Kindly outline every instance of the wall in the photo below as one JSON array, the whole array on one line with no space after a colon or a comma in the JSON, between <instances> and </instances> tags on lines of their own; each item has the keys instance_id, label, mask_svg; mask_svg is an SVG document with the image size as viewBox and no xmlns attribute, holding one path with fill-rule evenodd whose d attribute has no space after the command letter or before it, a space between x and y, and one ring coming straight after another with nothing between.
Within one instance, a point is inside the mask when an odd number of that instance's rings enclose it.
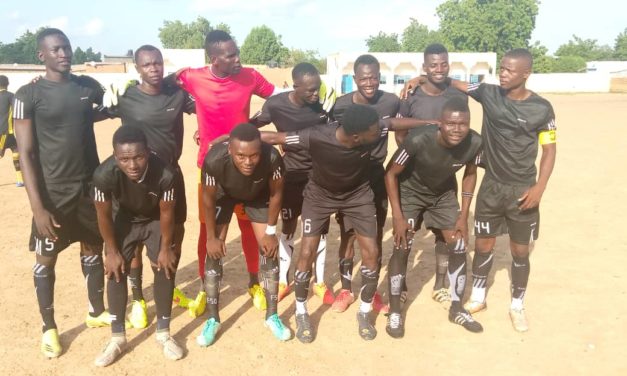
<instances>
[{"instance_id":1,"label":"wall","mask_svg":"<svg viewBox=\"0 0 627 376\"><path fill-rule=\"evenodd\" d=\"M575 92L581 93L588 92L602 92L606 93L610 91L610 75L602 73L552 73L550 74L532 74L528 80L527 87L532 90L538 92L562 93Z\"/></svg>"}]
</instances>

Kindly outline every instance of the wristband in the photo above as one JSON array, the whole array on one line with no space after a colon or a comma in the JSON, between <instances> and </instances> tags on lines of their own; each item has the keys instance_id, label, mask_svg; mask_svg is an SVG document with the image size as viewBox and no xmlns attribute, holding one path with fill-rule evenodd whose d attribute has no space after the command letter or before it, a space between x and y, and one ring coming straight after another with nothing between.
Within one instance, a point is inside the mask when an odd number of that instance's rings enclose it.
<instances>
[{"instance_id":1,"label":"wristband","mask_svg":"<svg viewBox=\"0 0 627 376\"><path fill-rule=\"evenodd\" d=\"M275 235L276 233L276 225L267 225L266 229L265 230L265 234L268 235Z\"/></svg>"}]
</instances>

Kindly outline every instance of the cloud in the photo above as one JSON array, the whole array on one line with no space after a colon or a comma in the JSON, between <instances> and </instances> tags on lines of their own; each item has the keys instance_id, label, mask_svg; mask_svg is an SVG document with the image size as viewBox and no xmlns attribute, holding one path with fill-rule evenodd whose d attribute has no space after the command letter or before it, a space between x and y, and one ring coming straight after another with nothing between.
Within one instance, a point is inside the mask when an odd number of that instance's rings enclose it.
<instances>
[{"instance_id":1,"label":"cloud","mask_svg":"<svg viewBox=\"0 0 627 376\"><path fill-rule=\"evenodd\" d=\"M64 31L68 28L69 22L69 18L66 16L59 16L61 17L56 17L43 22L39 25L40 27L45 26L56 28L60 29Z\"/></svg>"},{"instance_id":2,"label":"cloud","mask_svg":"<svg viewBox=\"0 0 627 376\"><path fill-rule=\"evenodd\" d=\"M284 10L290 10L285 7L294 6L298 5L298 0L258 0L254 1L242 0L224 0L218 1L196 0L192 0L190 6L192 11L200 12L213 11L224 12L224 14L234 13L238 14L247 13L255 13L261 11Z\"/></svg>"},{"instance_id":3,"label":"cloud","mask_svg":"<svg viewBox=\"0 0 627 376\"><path fill-rule=\"evenodd\" d=\"M9 19L14 20L16 20L20 18L20 14L21 15L19 10L15 10L7 14Z\"/></svg>"},{"instance_id":4,"label":"cloud","mask_svg":"<svg viewBox=\"0 0 627 376\"><path fill-rule=\"evenodd\" d=\"M103 30L104 24L103 20L99 18L94 18L90 20L83 26L83 32L89 36L92 36L100 34Z\"/></svg>"}]
</instances>

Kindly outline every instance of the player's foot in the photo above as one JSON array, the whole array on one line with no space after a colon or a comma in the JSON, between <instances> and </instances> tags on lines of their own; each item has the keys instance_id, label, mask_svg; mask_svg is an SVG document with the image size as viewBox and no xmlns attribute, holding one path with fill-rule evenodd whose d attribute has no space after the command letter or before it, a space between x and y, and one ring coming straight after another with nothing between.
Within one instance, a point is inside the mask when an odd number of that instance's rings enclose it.
<instances>
[{"instance_id":1,"label":"player's foot","mask_svg":"<svg viewBox=\"0 0 627 376\"><path fill-rule=\"evenodd\" d=\"M313 287L314 294L323 300L323 304L329 305L332 305L335 299L331 290L327 288L326 284L324 282L320 283L315 283Z\"/></svg>"},{"instance_id":2,"label":"player's foot","mask_svg":"<svg viewBox=\"0 0 627 376\"><path fill-rule=\"evenodd\" d=\"M89 314L86 317L85 322L87 327L91 328L95 328L107 326L110 326L112 320L110 315L108 311L104 311L99 315L95 317L94 317Z\"/></svg>"},{"instance_id":3,"label":"player's foot","mask_svg":"<svg viewBox=\"0 0 627 376\"><path fill-rule=\"evenodd\" d=\"M179 288L175 287L173 291L173 303L176 304L180 307L184 308L188 308L188 303L189 305L190 300Z\"/></svg>"},{"instance_id":4,"label":"player's foot","mask_svg":"<svg viewBox=\"0 0 627 376\"><path fill-rule=\"evenodd\" d=\"M448 310L450 308L451 300L449 289L445 288L439 288L441 289L433 290L432 293L432 299L437 302L441 304L443 308Z\"/></svg>"},{"instance_id":5,"label":"player's foot","mask_svg":"<svg viewBox=\"0 0 627 376\"><path fill-rule=\"evenodd\" d=\"M207 347L214 343L215 339L220 327L220 323L215 320L215 318L211 318L206 321L204 325L201 333L196 339L197 344L202 347Z\"/></svg>"},{"instance_id":6,"label":"player's foot","mask_svg":"<svg viewBox=\"0 0 627 376\"><path fill-rule=\"evenodd\" d=\"M525 332L529 330L529 326L527 318L525 312L524 308L520 309L510 309L509 313L512 324L515 330L519 332Z\"/></svg>"},{"instance_id":7,"label":"player's foot","mask_svg":"<svg viewBox=\"0 0 627 376\"><path fill-rule=\"evenodd\" d=\"M253 300L253 303L254 307L261 311L266 310L267 305L266 304L266 300L264 291L259 284L254 284L253 286L248 289L249 294Z\"/></svg>"},{"instance_id":8,"label":"player's foot","mask_svg":"<svg viewBox=\"0 0 627 376\"><path fill-rule=\"evenodd\" d=\"M61 356L62 348L59 339L58 329L49 329L43 333L41 345L41 350L44 355L48 358L55 358Z\"/></svg>"},{"instance_id":9,"label":"player's foot","mask_svg":"<svg viewBox=\"0 0 627 376\"><path fill-rule=\"evenodd\" d=\"M269 328L274 336L281 341L288 341L291 337L291 333L289 329L284 325L277 314L272 315L266 319L264 325Z\"/></svg>"},{"instance_id":10,"label":"player's foot","mask_svg":"<svg viewBox=\"0 0 627 376\"><path fill-rule=\"evenodd\" d=\"M162 347L165 358L171 360L178 360L182 358L184 354L184 349L168 334L161 336L157 333L157 343Z\"/></svg>"},{"instance_id":11,"label":"player's foot","mask_svg":"<svg viewBox=\"0 0 627 376\"><path fill-rule=\"evenodd\" d=\"M396 338L402 338L404 335L404 324L403 319L400 313L389 313L387 320L386 331L391 337Z\"/></svg>"},{"instance_id":12,"label":"player's foot","mask_svg":"<svg viewBox=\"0 0 627 376\"><path fill-rule=\"evenodd\" d=\"M332 305L332 310L335 312L341 313L347 310L350 305L354 302L355 298L351 291L347 289L341 289Z\"/></svg>"},{"instance_id":13,"label":"player's foot","mask_svg":"<svg viewBox=\"0 0 627 376\"><path fill-rule=\"evenodd\" d=\"M481 324L474 320L470 313L468 313L465 309L461 308L457 310L449 310L449 321L456 324L460 325L469 331L475 333L479 333L483 331L483 328Z\"/></svg>"},{"instance_id":14,"label":"player's foot","mask_svg":"<svg viewBox=\"0 0 627 376\"><path fill-rule=\"evenodd\" d=\"M206 304L206 294L204 291L200 291L197 296L194 300L188 300L187 305L188 313L190 317L195 318L201 316L205 312Z\"/></svg>"},{"instance_id":15,"label":"player's foot","mask_svg":"<svg viewBox=\"0 0 627 376\"><path fill-rule=\"evenodd\" d=\"M278 296L278 301L282 301L291 291L291 289L289 285L285 283L279 283Z\"/></svg>"},{"instance_id":16,"label":"player's foot","mask_svg":"<svg viewBox=\"0 0 627 376\"><path fill-rule=\"evenodd\" d=\"M142 300L134 300L132 304L131 312L129 318L130 323L133 328L146 328L148 325L147 313L146 304L143 298Z\"/></svg>"},{"instance_id":17,"label":"player's foot","mask_svg":"<svg viewBox=\"0 0 627 376\"><path fill-rule=\"evenodd\" d=\"M300 342L305 343L311 343L314 339L314 334L311 325L308 313L302 314L296 314L296 319L297 329L296 336Z\"/></svg>"},{"instance_id":18,"label":"player's foot","mask_svg":"<svg viewBox=\"0 0 627 376\"><path fill-rule=\"evenodd\" d=\"M372 303L373 309L377 312L379 312L385 314L389 313L389 307L388 305L383 303L381 295L377 292L376 291L372 301Z\"/></svg>"},{"instance_id":19,"label":"player's foot","mask_svg":"<svg viewBox=\"0 0 627 376\"><path fill-rule=\"evenodd\" d=\"M485 302L469 301L464 305L464 309L471 314L475 314L475 313L483 311L487 309L487 303Z\"/></svg>"},{"instance_id":20,"label":"player's foot","mask_svg":"<svg viewBox=\"0 0 627 376\"><path fill-rule=\"evenodd\" d=\"M376 329L370 322L369 317L369 313L365 312L357 311L357 319L360 337L365 340L372 340L376 337L377 333Z\"/></svg>"},{"instance_id":21,"label":"player's foot","mask_svg":"<svg viewBox=\"0 0 627 376\"><path fill-rule=\"evenodd\" d=\"M126 339L123 337L115 337L110 340L105 347L101 353L97 357L94 362L95 365L99 367L105 367L111 365L121 355L124 350L126 346Z\"/></svg>"}]
</instances>

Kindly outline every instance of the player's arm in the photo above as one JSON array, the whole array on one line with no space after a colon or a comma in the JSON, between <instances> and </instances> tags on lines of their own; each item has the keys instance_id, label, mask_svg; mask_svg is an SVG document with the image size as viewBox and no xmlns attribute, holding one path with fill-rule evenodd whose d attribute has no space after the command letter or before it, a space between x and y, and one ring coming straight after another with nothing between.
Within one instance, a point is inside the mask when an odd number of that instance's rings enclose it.
<instances>
[{"instance_id":1,"label":"player's arm","mask_svg":"<svg viewBox=\"0 0 627 376\"><path fill-rule=\"evenodd\" d=\"M399 175L404 171L407 154L404 148L400 148L395 153L387 166L385 176L385 184L388 197L392 211L393 219L393 227L394 243L395 247L402 247L403 249L407 249L407 233L412 230L404 216L401 206L398 179Z\"/></svg>"},{"instance_id":2,"label":"player's arm","mask_svg":"<svg viewBox=\"0 0 627 376\"><path fill-rule=\"evenodd\" d=\"M440 121L436 119L430 120L426 120L411 118L389 118L384 120L387 122L388 128L391 131L406 131L417 127L426 125L431 124L439 125Z\"/></svg>"},{"instance_id":3,"label":"player's arm","mask_svg":"<svg viewBox=\"0 0 627 376\"><path fill-rule=\"evenodd\" d=\"M277 154L276 159L273 163L273 169L272 178L268 181L269 189L269 197L268 216L266 229L264 237L263 236L261 247L266 257L275 258L278 250L278 240L276 236L276 226L278 221L278 217L281 209L282 203L284 180L284 167L281 157Z\"/></svg>"},{"instance_id":4,"label":"player's arm","mask_svg":"<svg viewBox=\"0 0 627 376\"><path fill-rule=\"evenodd\" d=\"M157 264L158 269L164 268L166 276L169 280L176 271L177 256L172 246L174 241L174 228L175 224L174 220L175 204L175 195L174 188L171 188L163 193L159 203L160 211L160 219L161 241Z\"/></svg>"},{"instance_id":5,"label":"player's arm","mask_svg":"<svg viewBox=\"0 0 627 376\"><path fill-rule=\"evenodd\" d=\"M19 158L28 197L37 231L40 235L54 241L58 240L55 228L60 227L53 214L45 208L41 197L40 186L41 167L38 161L35 148L34 131L31 119L16 119L14 121L14 132L20 151Z\"/></svg>"},{"instance_id":6,"label":"player's arm","mask_svg":"<svg viewBox=\"0 0 627 376\"><path fill-rule=\"evenodd\" d=\"M99 231L104 241L105 258L104 265L107 278L115 278L116 282L120 282L120 278L125 272L125 261L120 251L116 240L113 219L112 201L101 191L97 188L94 188L95 191L94 202L96 210Z\"/></svg>"},{"instance_id":7,"label":"player's arm","mask_svg":"<svg viewBox=\"0 0 627 376\"><path fill-rule=\"evenodd\" d=\"M207 236L207 255L213 259L218 260L226 255L226 247L223 239L220 239L217 233L216 211L217 191L217 185L214 177L209 175L203 170L202 196L203 198L203 207L205 218L205 224Z\"/></svg>"},{"instance_id":8,"label":"player's arm","mask_svg":"<svg viewBox=\"0 0 627 376\"><path fill-rule=\"evenodd\" d=\"M287 132L278 132L262 131L261 134L261 141L272 145L285 144L287 141Z\"/></svg>"},{"instance_id":9,"label":"player's arm","mask_svg":"<svg viewBox=\"0 0 627 376\"><path fill-rule=\"evenodd\" d=\"M536 207L540 204L541 199L553 170L556 158L556 144L553 136L553 141L550 143L546 143L542 145L542 153L539 170L539 175L536 184L527 189L519 199L519 208L522 210L530 209Z\"/></svg>"},{"instance_id":10,"label":"player's arm","mask_svg":"<svg viewBox=\"0 0 627 376\"><path fill-rule=\"evenodd\" d=\"M422 75L417 77L412 78L406 82L399 96L402 99L407 99L409 95L418 87L424 85L427 81L427 75ZM451 86L464 93L467 93L469 84L467 82L454 79L447 77L447 84Z\"/></svg>"},{"instance_id":11,"label":"player's arm","mask_svg":"<svg viewBox=\"0 0 627 376\"><path fill-rule=\"evenodd\" d=\"M456 233L459 231L466 245L468 242L468 219L472 200L477 180L477 166L474 161L466 164L462 181L461 206L461 210L455 226Z\"/></svg>"}]
</instances>

